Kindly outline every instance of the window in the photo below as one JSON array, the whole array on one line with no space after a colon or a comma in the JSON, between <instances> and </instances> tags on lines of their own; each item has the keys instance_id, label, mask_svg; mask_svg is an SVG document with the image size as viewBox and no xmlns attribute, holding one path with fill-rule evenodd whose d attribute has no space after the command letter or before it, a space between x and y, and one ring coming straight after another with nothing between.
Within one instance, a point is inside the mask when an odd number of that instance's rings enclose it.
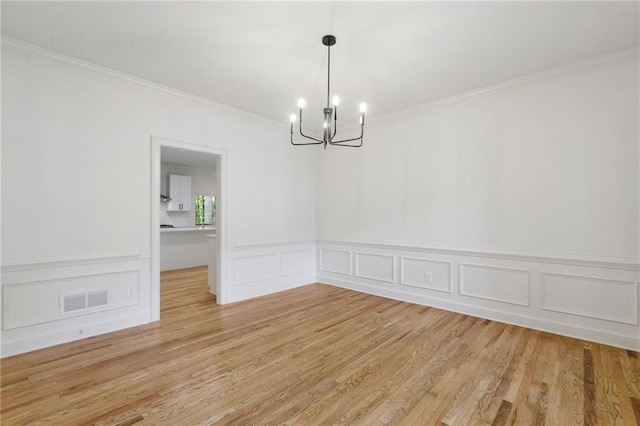
<instances>
[{"instance_id":1,"label":"window","mask_svg":"<svg viewBox=\"0 0 640 426\"><path fill-rule=\"evenodd\" d=\"M204 225L216 225L216 203L215 196L203 195L195 195L195 225L199 226Z\"/></svg>"}]
</instances>

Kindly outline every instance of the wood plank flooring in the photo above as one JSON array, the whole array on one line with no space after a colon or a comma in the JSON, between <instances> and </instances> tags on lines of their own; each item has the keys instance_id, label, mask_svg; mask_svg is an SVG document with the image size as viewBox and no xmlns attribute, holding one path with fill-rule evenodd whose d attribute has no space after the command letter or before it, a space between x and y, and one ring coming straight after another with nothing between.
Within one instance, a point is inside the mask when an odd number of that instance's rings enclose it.
<instances>
[{"instance_id":1,"label":"wood plank flooring","mask_svg":"<svg viewBox=\"0 0 640 426\"><path fill-rule=\"evenodd\" d=\"M29 424L58 425L120 425L271 424L308 425L343 424L471 425L475 424L632 425L640 421L640 357L634 352L382 298L318 284L226 306L216 306L214 296L207 293L206 268L196 268L162 274L162 321L155 323L4 359L1 366L1 422L4 426Z\"/></svg>"}]
</instances>

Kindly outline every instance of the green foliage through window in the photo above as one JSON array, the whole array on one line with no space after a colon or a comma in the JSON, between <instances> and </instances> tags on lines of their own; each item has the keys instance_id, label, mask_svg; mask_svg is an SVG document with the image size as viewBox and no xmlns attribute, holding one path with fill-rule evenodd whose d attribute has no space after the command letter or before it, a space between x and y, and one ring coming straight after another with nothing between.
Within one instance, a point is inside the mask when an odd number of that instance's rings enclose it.
<instances>
[{"instance_id":1,"label":"green foliage through window","mask_svg":"<svg viewBox=\"0 0 640 426\"><path fill-rule=\"evenodd\" d=\"M197 226L204 225L216 225L216 203L215 196L199 195L195 195L195 223Z\"/></svg>"}]
</instances>

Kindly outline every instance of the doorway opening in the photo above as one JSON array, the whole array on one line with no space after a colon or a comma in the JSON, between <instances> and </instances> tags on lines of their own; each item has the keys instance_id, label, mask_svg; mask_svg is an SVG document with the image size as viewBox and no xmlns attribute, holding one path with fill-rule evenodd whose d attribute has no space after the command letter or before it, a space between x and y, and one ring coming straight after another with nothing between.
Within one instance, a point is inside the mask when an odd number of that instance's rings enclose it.
<instances>
[{"instance_id":1,"label":"doorway opening","mask_svg":"<svg viewBox=\"0 0 640 426\"><path fill-rule=\"evenodd\" d=\"M151 321L160 320L160 283L161 271L175 270L196 267L206 267L209 292L215 294L217 304L226 303L225 281L226 237L225 221L226 197L226 150L162 138L152 137L151 186Z\"/></svg>"}]
</instances>

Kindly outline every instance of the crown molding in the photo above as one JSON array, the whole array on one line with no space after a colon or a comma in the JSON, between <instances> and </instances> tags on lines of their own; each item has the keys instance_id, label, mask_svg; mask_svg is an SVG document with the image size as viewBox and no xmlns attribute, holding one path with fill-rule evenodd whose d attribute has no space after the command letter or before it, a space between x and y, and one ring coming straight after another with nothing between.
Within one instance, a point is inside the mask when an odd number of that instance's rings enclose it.
<instances>
[{"instance_id":1,"label":"crown molding","mask_svg":"<svg viewBox=\"0 0 640 426\"><path fill-rule=\"evenodd\" d=\"M0 36L3 51L6 47L10 47L56 60L79 67L114 77L125 81L156 90L185 99L200 103L213 108L219 111L231 114L272 126L282 128L283 123L253 113L192 94L141 78L99 65L60 53L11 38Z\"/></svg>"},{"instance_id":2,"label":"crown molding","mask_svg":"<svg viewBox=\"0 0 640 426\"><path fill-rule=\"evenodd\" d=\"M541 71L536 73L530 74L469 91L438 99L433 101L396 111L367 118L368 123L400 118L445 104L450 103L491 93L514 87L523 86L545 78L568 75L585 70L636 60L640 59L640 45L624 49L600 56Z\"/></svg>"},{"instance_id":3,"label":"crown molding","mask_svg":"<svg viewBox=\"0 0 640 426\"><path fill-rule=\"evenodd\" d=\"M548 77L566 75L586 69L640 59L640 45L581 61L527 75L429 102L400 110L367 118L369 123L395 119L445 104L531 83ZM283 123L237 108L220 103L195 95L137 77L109 68L11 38L0 36L0 40L3 46L9 46L64 62L83 68L98 72L133 83L206 105L223 112L236 115L275 127L282 128Z\"/></svg>"}]
</instances>

